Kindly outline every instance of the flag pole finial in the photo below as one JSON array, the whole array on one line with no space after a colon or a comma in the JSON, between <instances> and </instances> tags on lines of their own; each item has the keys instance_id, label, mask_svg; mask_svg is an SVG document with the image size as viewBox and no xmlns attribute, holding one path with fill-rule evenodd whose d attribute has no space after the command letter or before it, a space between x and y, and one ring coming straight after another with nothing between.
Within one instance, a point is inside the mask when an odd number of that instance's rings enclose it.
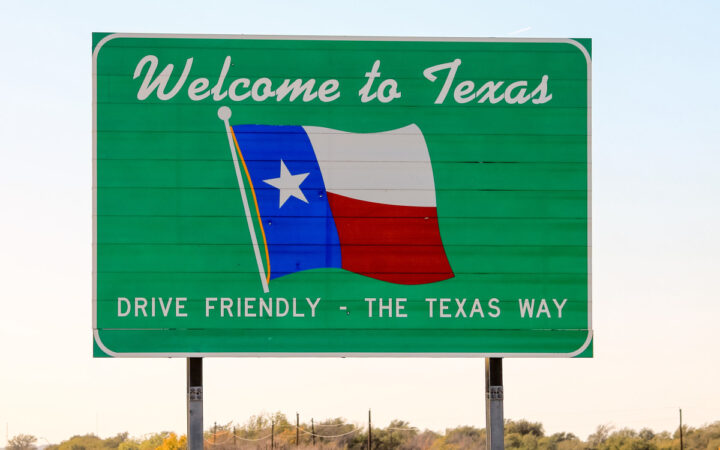
<instances>
[{"instance_id":1,"label":"flag pole finial","mask_svg":"<svg viewBox=\"0 0 720 450\"><path fill-rule=\"evenodd\" d=\"M231 110L229 107L225 106L221 106L218 110L218 116L221 120L225 121L229 120L232 114Z\"/></svg>"}]
</instances>

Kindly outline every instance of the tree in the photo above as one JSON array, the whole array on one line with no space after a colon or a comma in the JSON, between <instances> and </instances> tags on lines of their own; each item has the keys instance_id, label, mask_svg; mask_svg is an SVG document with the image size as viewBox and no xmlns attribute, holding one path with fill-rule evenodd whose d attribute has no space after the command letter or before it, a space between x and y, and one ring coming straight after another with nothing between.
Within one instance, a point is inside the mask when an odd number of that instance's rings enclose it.
<instances>
[{"instance_id":1,"label":"tree","mask_svg":"<svg viewBox=\"0 0 720 450\"><path fill-rule=\"evenodd\" d=\"M624 428L610 434L603 442L598 445L598 449L603 450L656 450L657 446L653 442L644 439L634 430L628 428Z\"/></svg>"},{"instance_id":2,"label":"tree","mask_svg":"<svg viewBox=\"0 0 720 450\"><path fill-rule=\"evenodd\" d=\"M642 428L638 434L639 437L643 439L648 441L652 440L655 436L655 434L651 429L647 428Z\"/></svg>"},{"instance_id":3,"label":"tree","mask_svg":"<svg viewBox=\"0 0 720 450\"><path fill-rule=\"evenodd\" d=\"M562 432L558 432L550 436L550 439L555 442L561 442L569 440L578 440L578 437L572 433Z\"/></svg>"},{"instance_id":4,"label":"tree","mask_svg":"<svg viewBox=\"0 0 720 450\"><path fill-rule=\"evenodd\" d=\"M172 433L165 431L162 432L151 434L142 441L139 446L139 450L153 450L162 445L163 441Z\"/></svg>"},{"instance_id":5,"label":"tree","mask_svg":"<svg viewBox=\"0 0 720 450\"><path fill-rule=\"evenodd\" d=\"M411 427L408 422L400 420L393 420L387 428L383 429L377 429L373 434L373 448L379 450L391 450L399 448L403 444L415 435L417 434L417 430Z\"/></svg>"},{"instance_id":6,"label":"tree","mask_svg":"<svg viewBox=\"0 0 720 450\"><path fill-rule=\"evenodd\" d=\"M444 449L486 449L486 438L485 429L480 429L470 426L461 426L453 429L447 429L444 438L439 439L437 445L434 445L433 448Z\"/></svg>"},{"instance_id":7,"label":"tree","mask_svg":"<svg viewBox=\"0 0 720 450\"><path fill-rule=\"evenodd\" d=\"M38 440L35 436L24 434L19 434L10 439L6 448L6 450L32 450L38 448L33 444Z\"/></svg>"},{"instance_id":8,"label":"tree","mask_svg":"<svg viewBox=\"0 0 720 450\"><path fill-rule=\"evenodd\" d=\"M434 443L440 436L436 433L430 430L426 430L421 433L416 434L411 437L405 442L400 446L400 450L430 449Z\"/></svg>"},{"instance_id":9,"label":"tree","mask_svg":"<svg viewBox=\"0 0 720 450\"><path fill-rule=\"evenodd\" d=\"M128 440L129 432L122 432L113 437L105 439L103 442L103 446L110 448L117 448L124 442Z\"/></svg>"},{"instance_id":10,"label":"tree","mask_svg":"<svg viewBox=\"0 0 720 450\"><path fill-rule=\"evenodd\" d=\"M591 448L597 448L601 444L607 440L613 428L611 425L604 424L597 427L595 433L588 436L587 442Z\"/></svg>"},{"instance_id":11,"label":"tree","mask_svg":"<svg viewBox=\"0 0 720 450\"><path fill-rule=\"evenodd\" d=\"M179 439L176 434L171 432L163 441L161 445L155 450L187 450L187 440L186 435L182 435Z\"/></svg>"},{"instance_id":12,"label":"tree","mask_svg":"<svg viewBox=\"0 0 720 450\"><path fill-rule=\"evenodd\" d=\"M504 429L506 434L516 433L523 436L530 434L536 437L544 437L544 430L542 424L538 422L531 422L523 419L515 421L509 419L505 421Z\"/></svg>"},{"instance_id":13,"label":"tree","mask_svg":"<svg viewBox=\"0 0 720 450\"><path fill-rule=\"evenodd\" d=\"M79 435L74 435L69 439L61 442L60 444L47 446L44 450L98 450L103 449L112 450L116 449L123 450L135 450L139 449L139 441L130 439L127 432L122 432L113 437L102 439L93 434Z\"/></svg>"}]
</instances>

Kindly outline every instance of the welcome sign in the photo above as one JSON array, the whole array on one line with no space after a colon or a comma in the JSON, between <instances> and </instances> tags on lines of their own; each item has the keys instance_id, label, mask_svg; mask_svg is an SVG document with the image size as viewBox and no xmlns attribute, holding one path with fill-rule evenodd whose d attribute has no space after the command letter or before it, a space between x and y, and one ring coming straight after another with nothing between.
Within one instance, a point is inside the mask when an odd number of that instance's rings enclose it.
<instances>
[{"instance_id":1,"label":"welcome sign","mask_svg":"<svg viewBox=\"0 0 720 450\"><path fill-rule=\"evenodd\" d=\"M592 356L590 265L590 40L559 39L475 39L155 35L93 34L93 323L95 356L387 356Z\"/></svg>"}]
</instances>

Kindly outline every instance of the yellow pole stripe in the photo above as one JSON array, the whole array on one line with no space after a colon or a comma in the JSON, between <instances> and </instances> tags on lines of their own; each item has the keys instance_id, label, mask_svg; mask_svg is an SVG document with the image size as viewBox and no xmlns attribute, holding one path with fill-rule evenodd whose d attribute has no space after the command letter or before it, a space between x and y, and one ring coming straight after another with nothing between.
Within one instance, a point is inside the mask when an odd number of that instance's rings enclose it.
<instances>
[{"instance_id":1,"label":"yellow pole stripe","mask_svg":"<svg viewBox=\"0 0 720 450\"><path fill-rule=\"evenodd\" d=\"M239 145L233 129L233 138L236 148L238 154L247 178L253 198L258 217L258 222L260 225L261 232L265 249L266 261L266 277L268 284L270 277L270 270L269 255L267 243L261 216L260 214L256 196L251 178L250 178L248 170L245 162L239 147Z\"/></svg>"}]
</instances>

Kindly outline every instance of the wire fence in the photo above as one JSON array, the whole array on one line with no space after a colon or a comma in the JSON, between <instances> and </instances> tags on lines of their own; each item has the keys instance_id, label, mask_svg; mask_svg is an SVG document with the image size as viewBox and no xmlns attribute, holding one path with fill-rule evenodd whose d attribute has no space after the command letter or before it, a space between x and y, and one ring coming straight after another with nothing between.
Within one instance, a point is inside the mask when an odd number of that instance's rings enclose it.
<instances>
[{"instance_id":1,"label":"wire fence","mask_svg":"<svg viewBox=\"0 0 720 450\"><path fill-rule=\"evenodd\" d=\"M298 417L298 423L293 425L287 422L281 424L274 424L270 429L247 431L238 431L236 426L231 423L223 426L218 430L217 423L211 432L205 435L205 444L211 447L219 447L226 446L231 442L236 445L238 440L242 443L254 444L275 440L275 438L284 438L284 445L299 445L300 436L314 443L316 439L325 440L338 440L360 432L368 433L368 439L372 439L370 431L377 432L382 431L419 432L417 427L397 427L373 428L370 420L367 427L348 422L332 423L311 423L312 429L308 429L308 423L300 426ZM332 429L337 429L342 427L353 427L349 430L339 430L333 434ZM247 434L257 434L265 432L261 437L251 437ZM294 432L295 436L290 435ZM318 428L324 431L316 430Z\"/></svg>"}]
</instances>

